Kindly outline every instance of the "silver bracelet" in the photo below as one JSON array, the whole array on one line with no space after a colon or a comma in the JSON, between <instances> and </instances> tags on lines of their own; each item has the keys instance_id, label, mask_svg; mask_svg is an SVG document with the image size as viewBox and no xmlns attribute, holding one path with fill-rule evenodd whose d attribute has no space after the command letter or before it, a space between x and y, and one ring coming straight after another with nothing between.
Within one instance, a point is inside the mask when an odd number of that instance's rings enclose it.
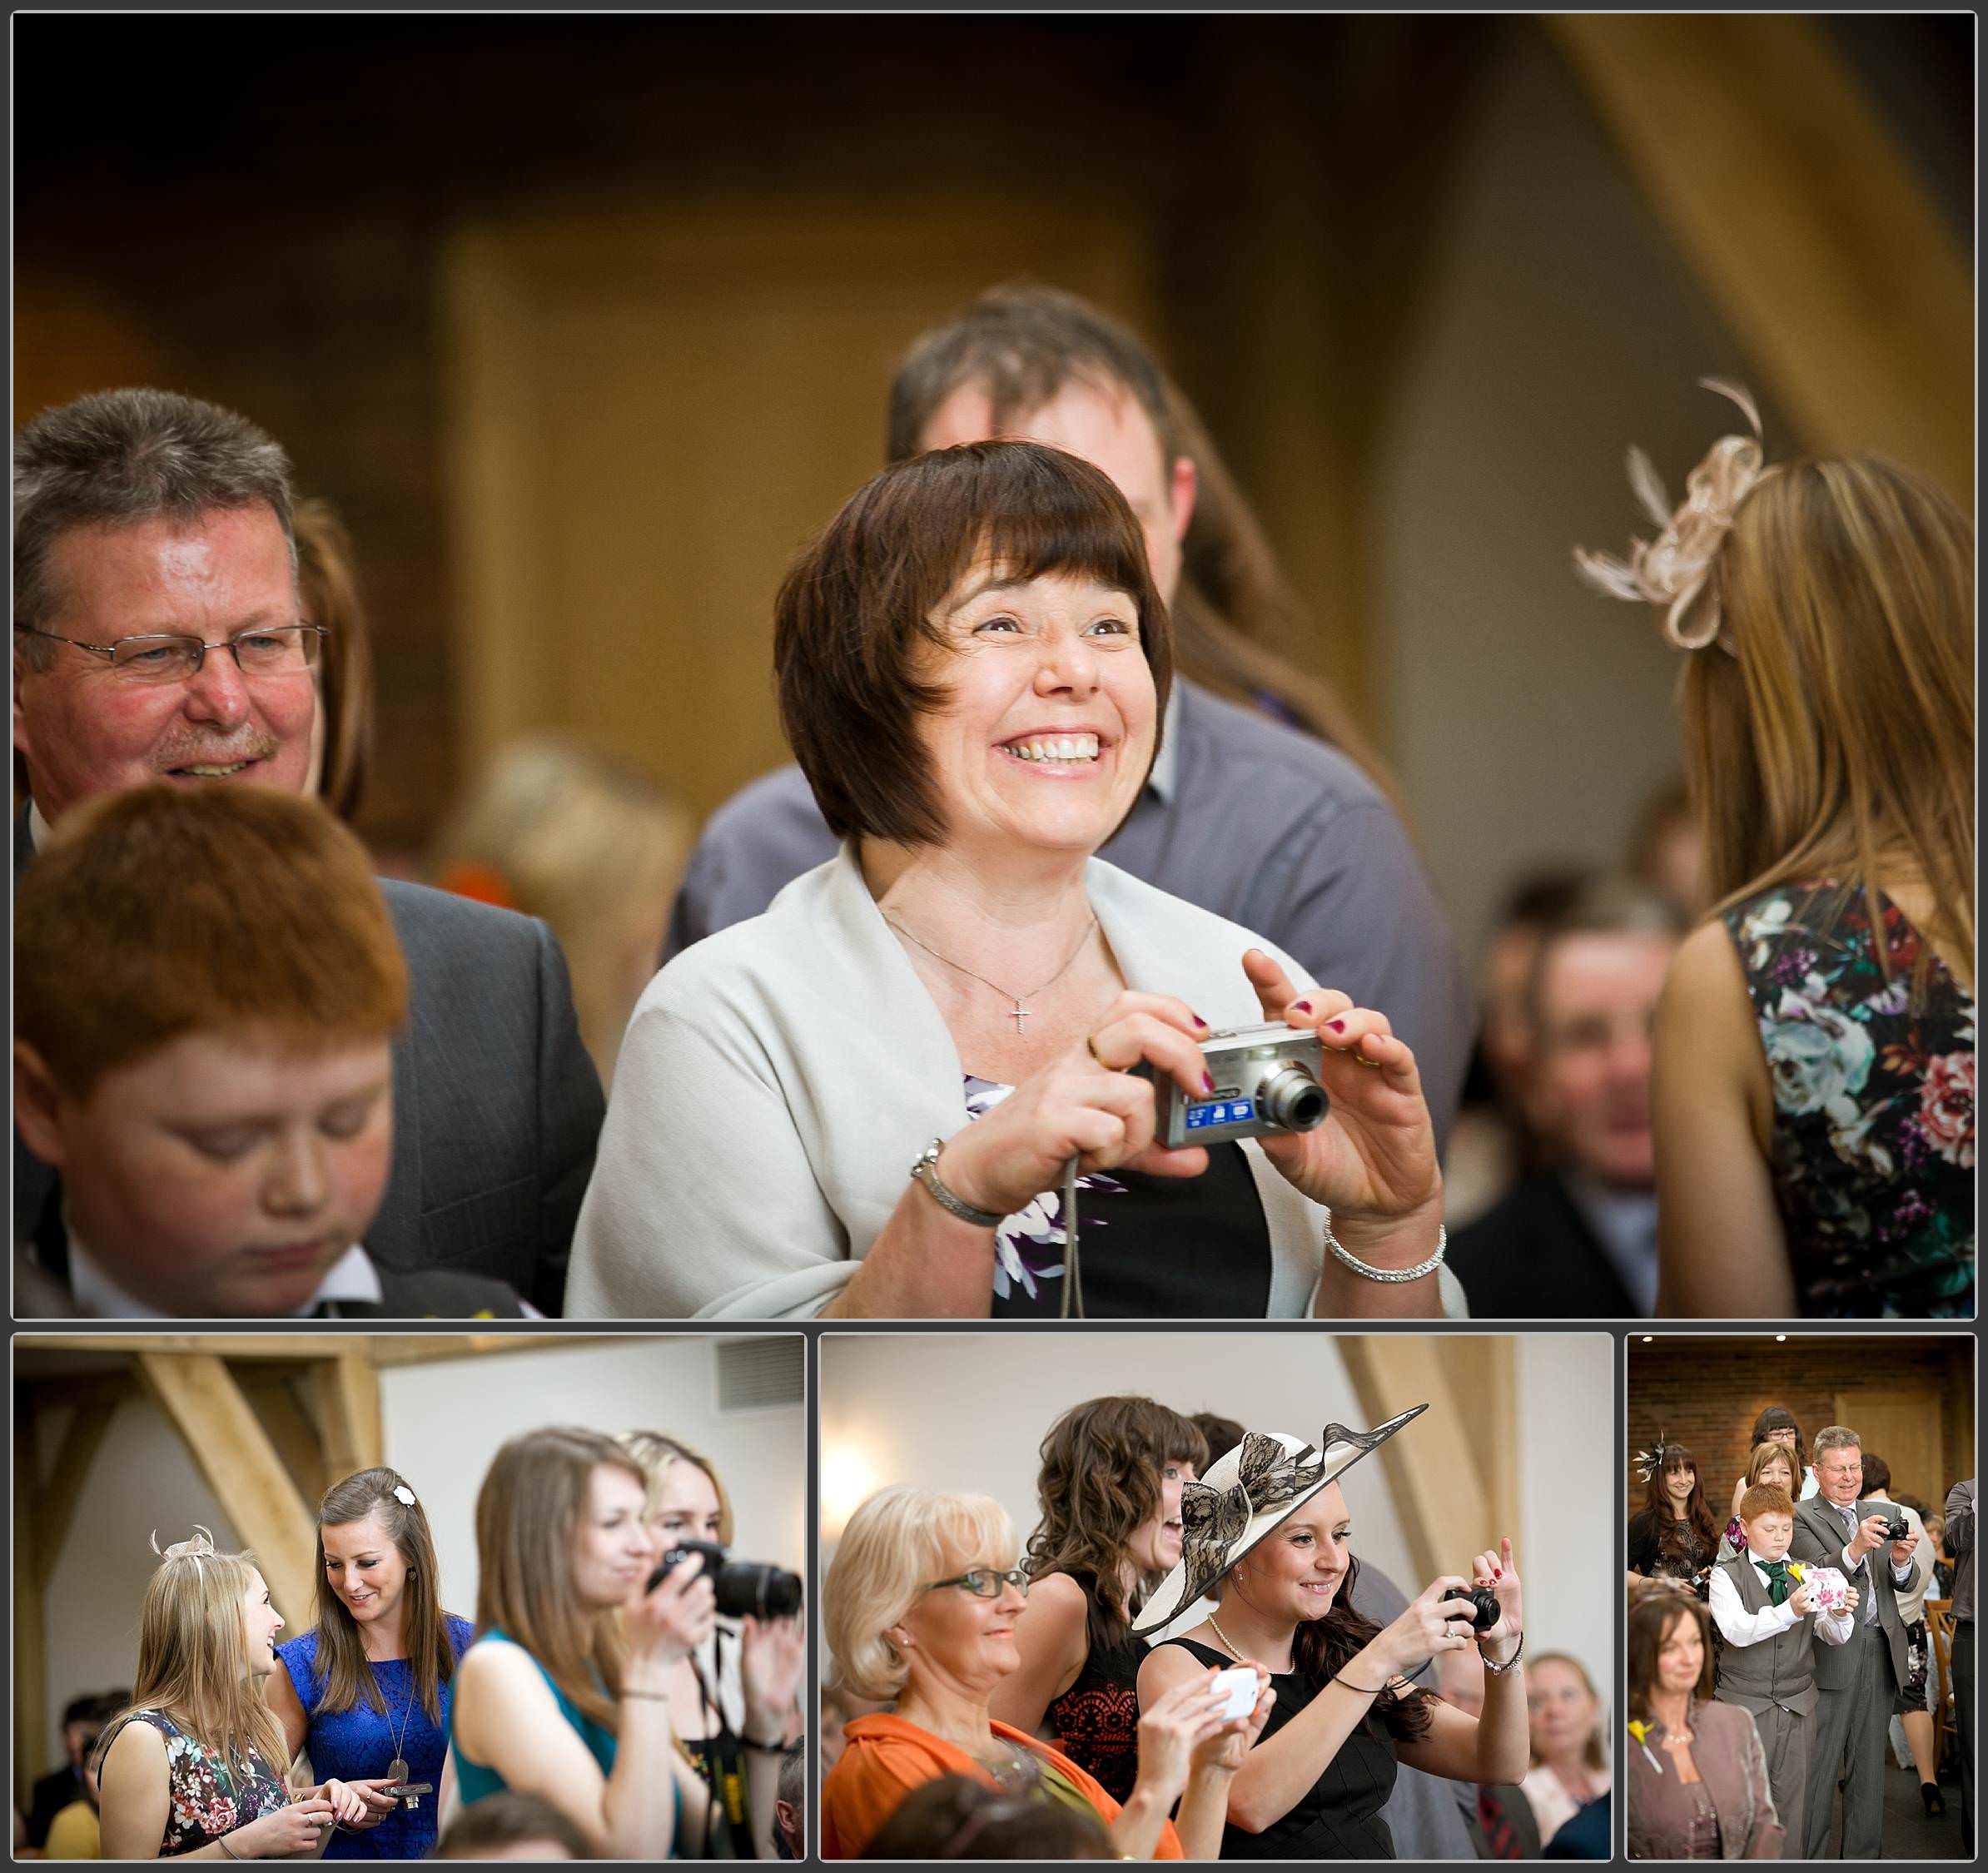
<instances>
[{"instance_id":1,"label":"silver bracelet","mask_svg":"<svg viewBox=\"0 0 1988 1873\"><path fill-rule=\"evenodd\" d=\"M1004 1219L1002 1214L985 1211L970 1205L947 1187L939 1178L935 1165L945 1140L936 1136L912 1166L909 1173L949 1213L973 1226L986 1229L996 1228Z\"/></svg>"},{"instance_id":2,"label":"silver bracelet","mask_svg":"<svg viewBox=\"0 0 1988 1873\"><path fill-rule=\"evenodd\" d=\"M1356 1258L1338 1241L1332 1230L1330 1211L1327 1210L1324 1226L1324 1244L1336 1260L1366 1279L1385 1284L1402 1284L1422 1279L1435 1272L1444 1264L1447 1243L1446 1229L1439 1223L1438 1247L1432 1256L1419 1264L1406 1269L1384 1269Z\"/></svg>"},{"instance_id":3,"label":"silver bracelet","mask_svg":"<svg viewBox=\"0 0 1988 1873\"><path fill-rule=\"evenodd\" d=\"M242 1861L245 1857L228 1846L226 1836L216 1836L216 1843L228 1857L238 1861Z\"/></svg>"},{"instance_id":4,"label":"silver bracelet","mask_svg":"<svg viewBox=\"0 0 1988 1873\"><path fill-rule=\"evenodd\" d=\"M1493 1662L1480 1652L1480 1659L1485 1670L1494 1674L1502 1674L1509 1671L1518 1662L1523 1654L1524 1636L1523 1630L1518 1635L1518 1643L1511 1657L1501 1664Z\"/></svg>"}]
</instances>

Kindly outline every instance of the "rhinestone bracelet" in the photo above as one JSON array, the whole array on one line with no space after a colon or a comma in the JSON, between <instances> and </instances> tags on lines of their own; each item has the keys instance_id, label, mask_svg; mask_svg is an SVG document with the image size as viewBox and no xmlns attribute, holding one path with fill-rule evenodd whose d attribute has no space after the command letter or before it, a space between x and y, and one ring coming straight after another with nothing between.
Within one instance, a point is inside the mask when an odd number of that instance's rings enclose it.
<instances>
[{"instance_id":1,"label":"rhinestone bracelet","mask_svg":"<svg viewBox=\"0 0 1988 1873\"><path fill-rule=\"evenodd\" d=\"M1338 1241L1332 1230L1330 1211L1326 1210L1324 1228L1324 1244L1336 1260L1366 1279L1385 1284L1400 1284L1417 1280L1434 1273L1444 1263L1447 1243L1446 1228L1439 1224L1439 1241L1434 1254L1423 1263L1407 1269L1384 1269L1369 1264L1352 1254Z\"/></svg>"}]
</instances>

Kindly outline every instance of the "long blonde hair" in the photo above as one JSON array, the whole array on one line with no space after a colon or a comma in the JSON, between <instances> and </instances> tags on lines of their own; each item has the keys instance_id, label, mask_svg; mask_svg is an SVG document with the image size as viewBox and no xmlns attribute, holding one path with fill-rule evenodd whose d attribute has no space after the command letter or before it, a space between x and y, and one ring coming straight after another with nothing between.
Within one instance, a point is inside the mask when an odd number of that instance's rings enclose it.
<instances>
[{"instance_id":1,"label":"long blonde hair","mask_svg":"<svg viewBox=\"0 0 1988 1873\"><path fill-rule=\"evenodd\" d=\"M604 1466L624 1471L646 1493L647 1479L640 1464L606 1435L577 1427L550 1427L514 1436L499 1449L479 1493L475 1518L480 1565L476 1624L480 1634L495 1627L530 1654L563 1694L584 1714L614 1733L625 1655L619 1608L596 1612L580 1603L573 1582L574 1551L594 1468Z\"/></svg>"},{"instance_id":2,"label":"long blonde hair","mask_svg":"<svg viewBox=\"0 0 1988 1873\"><path fill-rule=\"evenodd\" d=\"M718 1542L728 1548L733 1538L733 1518L730 1498L712 1461L688 1445L666 1433L638 1429L617 1433L614 1441L639 1463L646 1476L645 1517L653 1518L658 1512L662 1488L668 1472L678 1462L687 1463L701 1472L711 1483L718 1505Z\"/></svg>"},{"instance_id":3,"label":"long blonde hair","mask_svg":"<svg viewBox=\"0 0 1988 1873\"><path fill-rule=\"evenodd\" d=\"M1973 526L1946 496L1912 474L1871 458L1797 460L1765 477L1740 504L1717 569L1732 654L1709 647L1690 654L1680 694L1692 797L1703 837L1707 886L1718 909L1780 884L1830 877L1875 895L1882 882L1916 877L1933 897L1926 934L1968 956L1974 946ZM1886 969L1880 906L1871 906L1877 966Z\"/></svg>"},{"instance_id":4,"label":"long blonde hair","mask_svg":"<svg viewBox=\"0 0 1988 1873\"><path fill-rule=\"evenodd\" d=\"M130 1704L102 1732L97 1764L127 1717L141 1711L157 1711L242 1776L248 1775L251 1747L274 1776L283 1776L291 1757L282 1729L261 1698L261 1687L250 1672L243 1602L259 1571L251 1552L218 1553L207 1528L196 1525L193 1538L169 1545L147 1585L142 1612L137 1663Z\"/></svg>"}]
</instances>

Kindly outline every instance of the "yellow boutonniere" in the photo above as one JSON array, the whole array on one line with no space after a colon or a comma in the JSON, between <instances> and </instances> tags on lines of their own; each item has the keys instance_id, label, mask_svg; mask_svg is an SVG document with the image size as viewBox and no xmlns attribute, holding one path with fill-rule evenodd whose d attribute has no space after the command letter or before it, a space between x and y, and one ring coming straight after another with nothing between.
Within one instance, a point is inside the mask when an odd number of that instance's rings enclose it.
<instances>
[{"instance_id":1,"label":"yellow boutonniere","mask_svg":"<svg viewBox=\"0 0 1988 1873\"><path fill-rule=\"evenodd\" d=\"M1640 1721L1632 1720L1627 1725L1628 1731L1640 1746L1645 1742L1649 1727L1647 1723Z\"/></svg>"},{"instance_id":2,"label":"yellow boutonniere","mask_svg":"<svg viewBox=\"0 0 1988 1873\"><path fill-rule=\"evenodd\" d=\"M1790 1577L1799 1582L1806 1577L1806 1569L1801 1563L1789 1562L1787 1570Z\"/></svg>"}]
</instances>

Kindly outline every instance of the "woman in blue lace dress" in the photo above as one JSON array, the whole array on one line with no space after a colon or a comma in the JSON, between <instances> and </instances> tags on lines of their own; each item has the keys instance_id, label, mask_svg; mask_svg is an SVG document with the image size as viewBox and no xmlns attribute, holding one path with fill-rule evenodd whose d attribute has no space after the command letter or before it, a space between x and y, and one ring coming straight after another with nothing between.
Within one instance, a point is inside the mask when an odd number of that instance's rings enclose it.
<instances>
[{"instance_id":1,"label":"woman in blue lace dress","mask_svg":"<svg viewBox=\"0 0 1988 1873\"><path fill-rule=\"evenodd\" d=\"M1714 911L1675 958L1658 1019L1654 1086L1662 1274L1658 1313L1727 1317L1971 1317L1975 1288L1974 725L1974 540L1971 523L1944 494L1914 474L1870 458L1827 458L1764 466L1757 415L1742 393L1715 384L1747 412L1754 435L1722 438L1691 477L1687 503L1667 519L1661 485L1639 455L1632 477L1665 532L1623 564L1583 554L1583 569L1612 593L1663 604L1669 640L1690 656L1681 690L1688 776Z\"/></svg>"},{"instance_id":2,"label":"woman in blue lace dress","mask_svg":"<svg viewBox=\"0 0 1988 1873\"><path fill-rule=\"evenodd\" d=\"M332 1775L358 1792L368 1811L358 1824L340 1826L324 1856L336 1859L420 1859L433 1851L446 1743L450 1697L456 1663L472 1637L469 1622L443 1610L435 1547L424 1510L405 1478L390 1468L357 1472L327 1490L318 1511L318 1616L315 1629L276 1648L282 1668L267 1680L266 1701L283 1730L291 1759L307 1754L315 1775ZM395 1784L430 1791L401 1797Z\"/></svg>"},{"instance_id":3,"label":"woman in blue lace dress","mask_svg":"<svg viewBox=\"0 0 1988 1873\"><path fill-rule=\"evenodd\" d=\"M277 1670L272 1642L283 1624L251 1554L216 1553L207 1531L199 1528L192 1539L170 1546L148 1584L142 1616L132 1704L103 1731L97 1754L102 1857L107 1860L191 1856L211 1860L313 1857L322 1853L335 1822L359 1821L366 1811L361 1796L333 1780L294 1796L283 1780L287 1756L278 1726L261 1700L261 1682Z\"/></svg>"}]
</instances>

